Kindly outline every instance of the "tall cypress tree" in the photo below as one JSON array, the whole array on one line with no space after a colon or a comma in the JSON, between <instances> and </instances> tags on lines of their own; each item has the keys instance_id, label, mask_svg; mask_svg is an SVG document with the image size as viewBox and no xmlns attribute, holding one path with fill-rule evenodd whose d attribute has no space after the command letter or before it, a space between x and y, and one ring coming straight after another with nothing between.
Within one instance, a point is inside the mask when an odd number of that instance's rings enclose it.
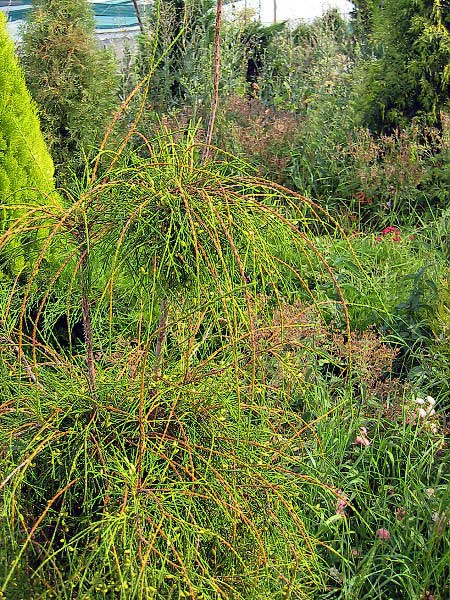
<instances>
[{"instance_id":1,"label":"tall cypress tree","mask_svg":"<svg viewBox=\"0 0 450 600\"><path fill-rule=\"evenodd\" d=\"M382 4L374 1L365 3L366 23L370 23L372 52L376 57L366 70L364 101L364 109L366 124L374 131L388 132L397 127L403 127L418 117L425 124L440 127L440 111L448 105L450 94L450 6L440 0L385 0Z\"/></svg>"},{"instance_id":2,"label":"tall cypress tree","mask_svg":"<svg viewBox=\"0 0 450 600\"><path fill-rule=\"evenodd\" d=\"M97 145L107 126L117 102L118 79L116 66L110 53L98 47L95 37L94 15L86 0L34 0L34 8L23 30L23 42L21 46L21 59L25 69L27 83L33 97L38 105L43 129L57 168L57 182L65 184L69 172L81 173L84 166L84 156Z\"/></svg>"},{"instance_id":3,"label":"tall cypress tree","mask_svg":"<svg viewBox=\"0 0 450 600\"><path fill-rule=\"evenodd\" d=\"M0 12L0 189L0 203L4 208L0 210L0 233L1 235L14 219L22 216L29 206L47 204L55 201L53 176L54 170L53 163L41 132L36 108L26 87L24 76L14 52L14 45L6 30L5 16ZM5 269L5 254L0 255L0 272L7 270L17 272L23 267L29 255L34 236L29 234L24 237L17 237L10 245L9 269Z\"/></svg>"}]
</instances>

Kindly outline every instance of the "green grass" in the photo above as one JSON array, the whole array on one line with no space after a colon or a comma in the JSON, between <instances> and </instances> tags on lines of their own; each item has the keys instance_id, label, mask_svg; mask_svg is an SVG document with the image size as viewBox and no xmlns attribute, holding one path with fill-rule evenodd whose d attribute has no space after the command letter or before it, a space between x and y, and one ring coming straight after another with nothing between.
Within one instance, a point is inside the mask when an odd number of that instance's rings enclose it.
<instances>
[{"instance_id":1,"label":"green grass","mask_svg":"<svg viewBox=\"0 0 450 600\"><path fill-rule=\"evenodd\" d=\"M314 463L312 474L320 474L322 479L335 486L348 501L342 515L336 514L337 502L330 506L329 499L317 498L313 509L319 523L318 536L328 542L340 555L329 554L327 561L329 567L328 592L317 596L321 598L422 598L428 590L436 598L445 598L448 594L449 532L447 523L449 516L449 457L445 449L442 428L435 435L416 418L408 425L408 417L412 412L410 394L391 399L394 409L400 411L395 416L378 401L365 406L353 401L353 414L349 410L352 400L348 399L327 419L322 419L316 431L321 444L309 449L310 461ZM361 426L366 427L371 446L364 447L354 444ZM378 540L377 531L381 528L389 530L390 540Z\"/></svg>"}]
</instances>

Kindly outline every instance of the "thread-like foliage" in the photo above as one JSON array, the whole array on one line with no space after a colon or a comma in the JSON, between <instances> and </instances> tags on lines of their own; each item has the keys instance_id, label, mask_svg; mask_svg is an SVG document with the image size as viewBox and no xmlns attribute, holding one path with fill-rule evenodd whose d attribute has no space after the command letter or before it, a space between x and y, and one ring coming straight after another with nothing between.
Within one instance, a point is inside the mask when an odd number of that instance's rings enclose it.
<instances>
[{"instance_id":1,"label":"thread-like foliage","mask_svg":"<svg viewBox=\"0 0 450 600\"><path fill-rule=\"evenodd\" d=\"M54 227L26 285L5 291L3 299L3 364L13 367L2 371L5 388L1 437L8 449L2 460L4 499L3 539L7 539L0 563L4 593L11 598L20 593L44 598L44 584L55 597L259 599L264 598L312 598L322 584L318 541L302 507L311 485L333 498L335 491L305 472L298 451L305 421L291 408L292 386L306 385L302 369L280 355L279 336L267 336L267 326L280 303L291 295L302 298L318 323L336 309L347 323L345 302L333 273L313 243L317 220L332 231L337 228L315 203L248 175L244 164L220 154L203 165L193 131L173 133L163 130L156 140L146 140L136 128L129 133L143 144L131 153L122 145L108 167L98 167L88 186L72 196L67 214L54 213ZM72 338L69 348L55 333L55 323L64 315L70 337L77 318L83 320L86 345ZM42 280L40 264L52 249L54 239L59 239L59 265ZM324 300L318 290L324 279L336 290L336 300ZM283 339L283 322L272 323ZM300 341L305 356L314 350Z\"/></svg>"}]
</instances>

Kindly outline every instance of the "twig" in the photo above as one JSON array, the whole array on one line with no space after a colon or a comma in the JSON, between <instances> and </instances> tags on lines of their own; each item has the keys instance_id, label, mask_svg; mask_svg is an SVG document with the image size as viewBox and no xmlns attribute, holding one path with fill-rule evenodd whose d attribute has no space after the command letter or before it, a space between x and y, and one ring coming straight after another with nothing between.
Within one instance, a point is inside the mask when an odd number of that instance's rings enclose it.
<instances>
[{"instance_id":1,"label":"twig","mask_svg":"<svg viewBox=\"0 0 450 600\"><path fill-rule=\"evenodd\" d=\"M133 2L135 13L137 18L141 33L144 34L145 32L144 26L139 6L137 0L133 0Z\"/></svg>"},{"instance_id":2,"label":"twig","mask_svg":"<svg viewBox=\"0 0 450 600\"><path fill-rule=\"evenodd\" d=\"M13 470L0 484L0 490L7 484L10 479L12 479L17 472L28 463L31 461L27 458L26 460L13 469Z\"/></svg>"},{"instance_id":3,"label":"twig","mask_svg":"<svg viewBox=\"0 0 450 600\"><path fill-rule=\"evenodd\" d=\"M23 352L18 345L17 345L9 338L4 337L0 337L0 344L9 344L13 349L17 356L21 362L27 375L31 382L41 389L44 389L43 385L39 382Z\"/></svg>"},{"instance_id":4,"label":"twig","mask_svg":"<svg viewBox=\"0 0 450 600\"><path fill-rule=\"evenodd\" d=\"M160 309L160 316L158 326L158 333L155 350L155 361L154 365L153 370L155 374L159 374L160 368L161 356L164 345L166 340L167 334L168 308L168 301L165 297L161 302Z\"/></svg>"},{"instance_id":5,"label":"twig","mask_svg":"<svg viewBox=\"0 0 450 600\"><path fill-rule=\"evenodd\" d=\"M218 104L219 94L220 70L220 39L221 25L223 0L217 0L217 8L215 28L214 53L214 73L213 96L209 121L203 154L203 161L207 160L209 156Z\"/></svg>"},{"instance_id":6,"label":"twig","mask_svg":"<svg viewBox=\"0 0 450 600\"><path fill-rule=\"evenodd\" d=\"M85 337L87 353L88 373L89 392L93 395L95 395L96 389L95 364L95 359L93 349L93 340L92 327L90 315L88 292L88 288L86 280L86 274L88 263L88 252L86 249L81 258L80 265L82 304L82 314L83 326Z\"/></svg>"}]
</instances>

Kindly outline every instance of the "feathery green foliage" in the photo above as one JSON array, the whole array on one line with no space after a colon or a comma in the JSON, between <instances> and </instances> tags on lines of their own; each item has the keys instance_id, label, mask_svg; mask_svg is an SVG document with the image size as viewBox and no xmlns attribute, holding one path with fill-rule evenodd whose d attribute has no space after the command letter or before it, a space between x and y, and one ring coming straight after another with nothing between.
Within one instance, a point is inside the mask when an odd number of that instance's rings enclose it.
<instances>
[{"instance_id":1,"label":"feathery green foliage","mask_svg":"<svg viewBox=\"0 0 450 600\"><path fill-rule=\"evenodd\" d=\"M36 108L26 87L24 76L14 52L14 46L6 30L4 14L0 14L0 192L0 234L4 234L11 222L18 218L33 206L48 205L54 189L53 173L54 168L40 129ZM16 274L25 266L27 255L32 252L34 235L31 227L26 236L15 240L15 252L10 254L8 270Z\"/></svg>"},{"instance_id":2,"label":"feathery green foliage","mask_svg":"<svg viewBox=\"0 0 450 600\"><path fill-rule=\"evenodd\" d=\"M353 7L351 13L352 25L355 35L362 46L367 52L371 52L371 38L374 28L374 21L381 7L381 4L379 0L353 0Z\"/></svg>"},{"instance_id":3,"label":"feathery green foliage","mask_svg":"<svg viewBox=\"0 0 450 600\"><path fill-rule=\"evenodd\" d=\"M118 80L115 64L109 52L98 48L94 35L94 19L92 11L86 0L37 0L22 33L20 56L25 70L27 83L32 95L38 106L43 130L57 169L57 180L61 185L72 172L83 174L85 159L101 139L117 105L116 95Z\"/></svg>"},{"instance_id":4,"label":"feathery green foliage","mask_svg":"<svg viewBox=\"0 0 450 600\"><path fill-rule=\"evenodd\" d=\"M386 0L380 8L376 2L370 7L366 7L367 19L372 23L371 46L375 53L375 58L365 66L367 73L363 97L363 110L365 122L373 130L379 132L389 132L398 127L402 128L411 123L411 119L418 118L427 125L440 127L441 123L440 111L447 107L450 88L450 14L448 6L439 0Z\"/></svg>"}]
</instances>

